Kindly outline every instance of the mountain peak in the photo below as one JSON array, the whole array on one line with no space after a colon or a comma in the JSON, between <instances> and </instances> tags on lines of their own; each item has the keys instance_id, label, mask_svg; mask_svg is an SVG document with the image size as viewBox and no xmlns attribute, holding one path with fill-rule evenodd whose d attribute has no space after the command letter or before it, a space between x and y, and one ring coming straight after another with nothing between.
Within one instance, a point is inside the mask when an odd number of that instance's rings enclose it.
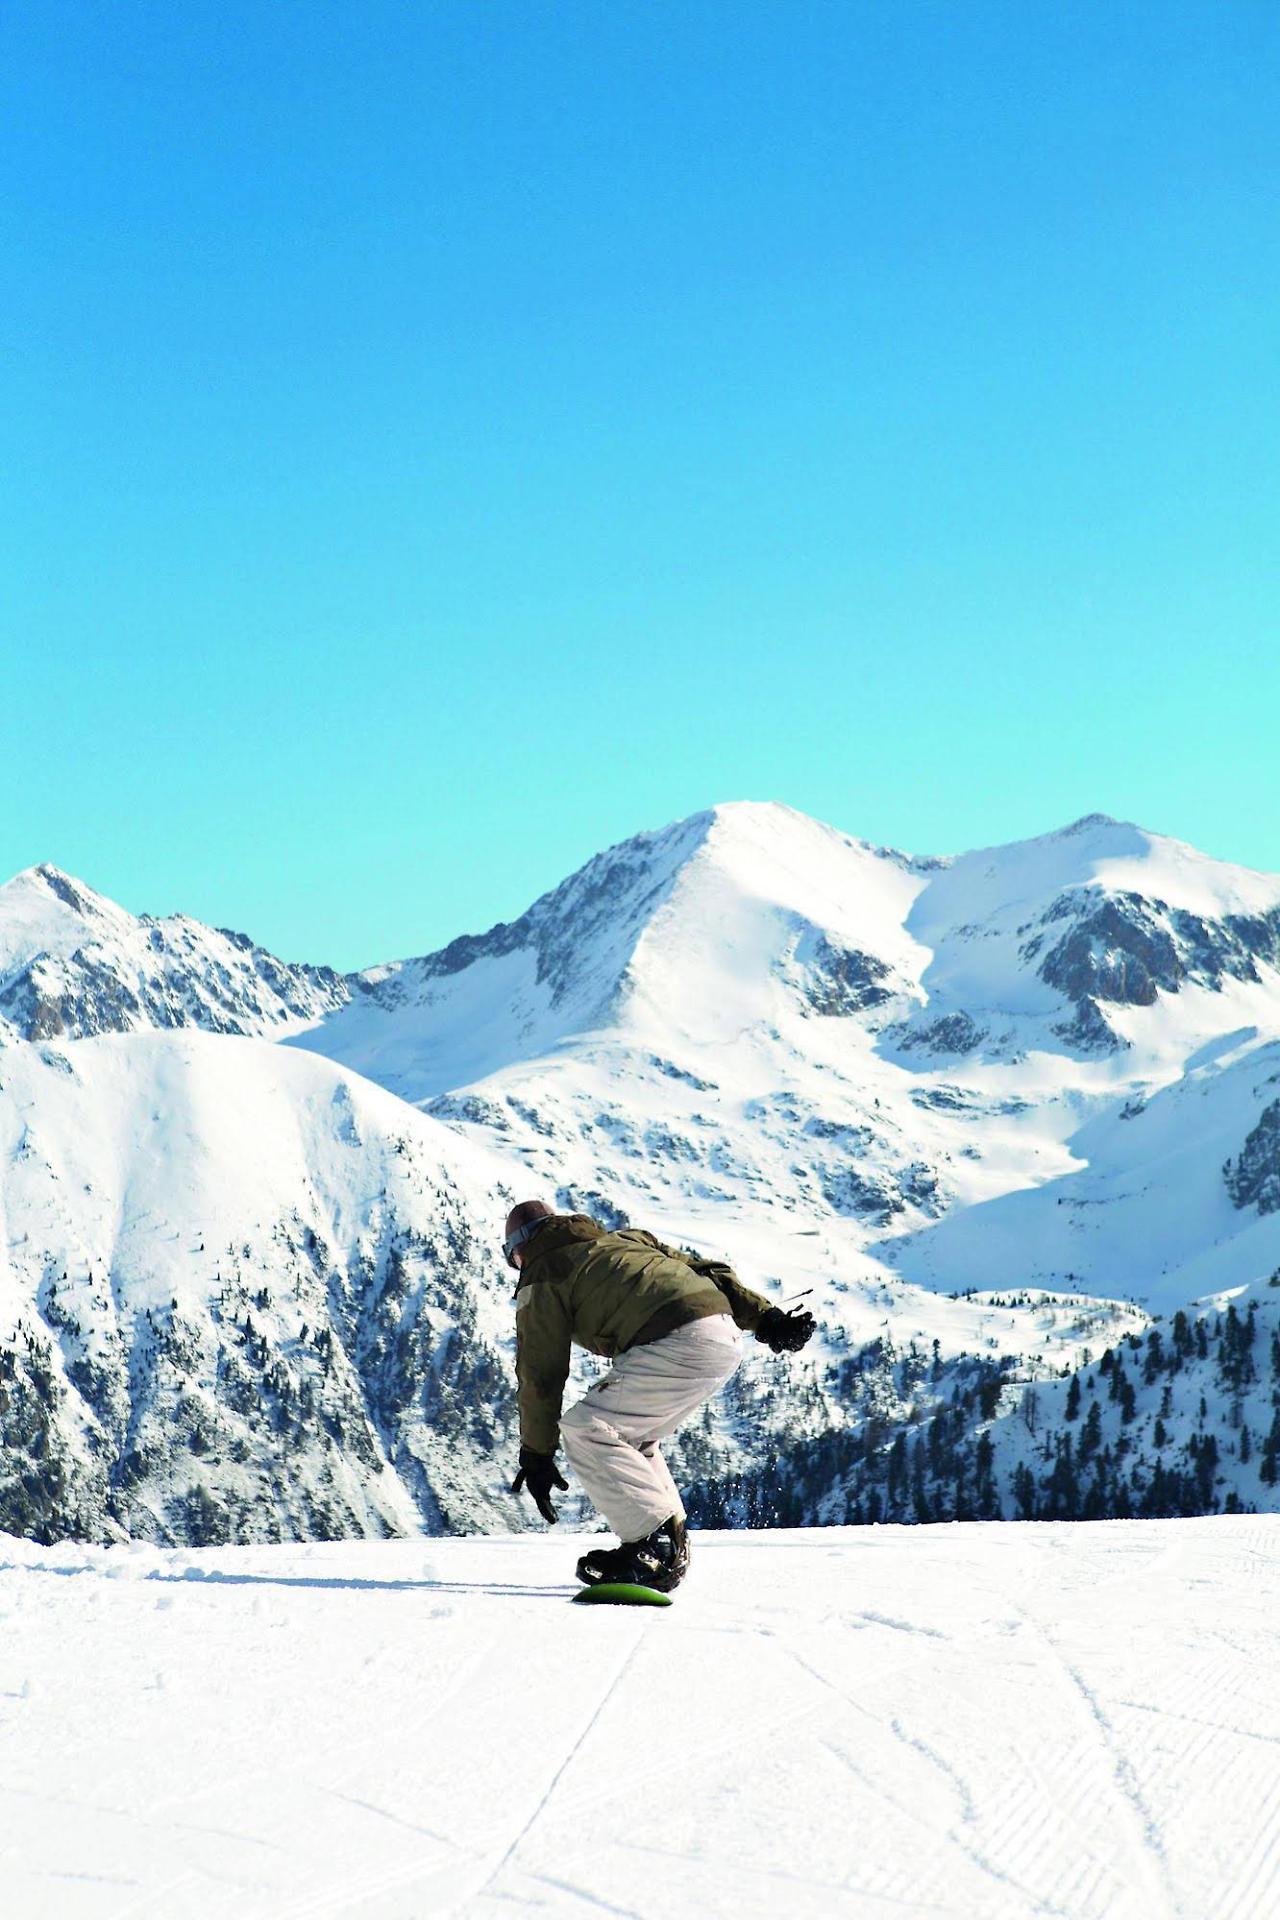
<instances>
[{"instance_id":1,"label":"mountain peak","mask_svg":"<svg viewBox=\"0 0 1280 1920\"><path fill-rule=\"evenodd\" d=\"M24 869L0 887L0 981L39 955L65 956L91 941L121 935L136 924L125 910L48 862Z\"/></svg>"},{"instance_id":2,"label":"mountain peak","mask_svg":"<svg viewBox=\"0 0 1280 1920\"><path fill-rule=\"evenodd\" d=\"M1120 829L1132 832L1143 832L1134 823L1121 820L1104 812L1095 811L1082 816L1058 831L1058 837L1078 836L1084 833L1097 830Z\"/></svg>"},{"instance_id":3,"label":"mountain peak","mask_svg":"<svg viewBox=\"0 0 1280 1920\"><path fill-rule=\"evenodd\" d=\"M71 911L85 917L91 917L113 909L113 903L52 863L41 862L22 870L0 887L0 898L11 900L24 894L37 898L52 898Z\"/></svg>"}]
</instances>

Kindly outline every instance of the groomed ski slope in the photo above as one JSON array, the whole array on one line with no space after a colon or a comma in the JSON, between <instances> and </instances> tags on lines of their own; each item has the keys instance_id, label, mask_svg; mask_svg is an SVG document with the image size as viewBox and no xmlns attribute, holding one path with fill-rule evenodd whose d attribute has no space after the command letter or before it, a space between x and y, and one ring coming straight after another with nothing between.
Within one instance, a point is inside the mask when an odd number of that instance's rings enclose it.
<instances>
[{"instance_id":1,"label":"groomed ski slope","mask_svg":"<svg viewBox=\"0 0 1280 1920\"><path fill-rule=\"evenodd\" d=\"M6 1920L342 1915L385 1920L431 1915L826 1916L1055 1916L1262 1920L1280 1909L1280 1516L1181 1521L843 1530L699 1537L693 1578L667 1612L570 1608L571 1536L176 1551L0 1543L0 1874Z\"/></svg>"}]
</instances>

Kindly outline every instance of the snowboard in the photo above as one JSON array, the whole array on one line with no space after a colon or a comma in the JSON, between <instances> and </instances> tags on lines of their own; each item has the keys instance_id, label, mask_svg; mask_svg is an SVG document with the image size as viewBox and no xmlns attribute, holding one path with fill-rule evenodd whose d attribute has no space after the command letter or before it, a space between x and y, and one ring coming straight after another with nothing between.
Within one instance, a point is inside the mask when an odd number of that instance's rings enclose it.
<instances>
[{"instance_id":1,"label":"snowboard","mask_svg":"<svg viewBox=\"0 0 1280 1920\"><path fill-rule=\"evenodd\" d=\"M591 1604L666 1607L672 1605L672 1596L649 1587L628 1582L607 1581L585 1586L573 1596L573 1604Z\"/></svg>"}]
</instances>

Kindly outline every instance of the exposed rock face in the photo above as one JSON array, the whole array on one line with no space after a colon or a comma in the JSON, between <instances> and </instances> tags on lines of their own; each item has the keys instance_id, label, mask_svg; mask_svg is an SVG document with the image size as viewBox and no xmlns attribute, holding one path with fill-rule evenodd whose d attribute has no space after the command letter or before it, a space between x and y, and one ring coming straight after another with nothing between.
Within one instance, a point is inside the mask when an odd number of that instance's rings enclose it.
<instances>
[{"instance_id":1,"label":"exposed rock face","mask_svg":"<svg viewBox=\"0 0 1280 1920\"><path fill-rule=\"evenodd\" d=\"M1110 1053L1124 1050L1129 1045L1109 1023L1094 998L1086 995L1077 1002L1073 1018L1053 1024L1053 1032L1075 1050L1086 1053Z\"/></svg>"},{"instance_id":2,"label":"exposed rock face","mask_svg":"<svg viewBox=\"0 0 1280 1920\"><path fill-rule=\"evenodd\" d=\"M1081 887L1058 896L1043 915L1036 932L1019 948L1023 963L1038 961L1038 976L1074 1005L1074 1017L1054 1024L1053 1032L1082 1052L1105 1053L1128 1045L1105 1016L1103 1006L1154 1007L1160 993L1175 994L1188 982L1219 990L1226 979L1259 982L1259 963L1280 966L1280 909L1255 915L1227 914L1213 920L1129 890L1101 895L1095 887ZM1065 922L1066 932L1055 932Z\"/></svg>"},{"instance_id":3,"label":"exposed rock face","mask_svg":"<svg viewBox=\"0 0 1280 1920\"><path fill-rule=\"evenodd\" d=\"M1280 1212L1280 1099L1268 1105L1247 1137L1238 1158L1227 1162L1224 1177L1233 1204L1240 1209L1252 1205L1263 1215Z\"/></svg>"},{"instance_id":4,"label":"exposed rock face","mask_svg":"<svg viewBox=\"0 0 1280 1920\"><path fill-rule=\"evenodd\" d=\"M840 946L819 933L813 941L802 976L803 999L814 1012L823 1015L848 1016L864 1012L893 999L893 989L886 984L892 977L892 969L876 955Z\"/></svg>"},{"instance_id":5,"label":"exposed rock face","mask_svg":"<svg viewBox=\"0 0 1280 1920\"><path fill-rule=\"evenodd\" d=\"M348 977L352 989L391 1009L410 1001L431 983L464 973L478 962L499 960L527 949L534 957L536 984L548 987L552 1007L581 992L584 976L596 961L605 1005L616 989L636 934L669 893L683 863L706 835L712 816L700 815L660 833L645 834L597 856L553 891L541 897L514 922L497 924L484 934L462 936L432 954L389 968L379 968ZM600 968L602 958L613 964Z\"/></svg>"},{"instance_id":6,"label":"exposed rock face","mask_svg":"<svg viewBox=\"0 0 1280 1920\"><path fill-rule=\"evenodd\" d=\"M1174 939L1153 906L1136 895L1128 894L1111 899L1082 901L1069 895L1053 904L1046 921L1074 918L1074 924L1044 958L1039 967L1040 977L1074 1002L1100 999L1127 1005L1153 1005L1159 985L1172 992L1184 976ZM1035 942L1023 950L1025 958L1033 956Z\"/></svg>"},{"instance_id":7,"label":"exposed rock face","mask_svg":"<svg viewBox=\"0 0 1280 1920\"><path fill-rule=\"evenodd\" d=\"M945 1055L963 1055L976 1051L987 1037L987 1030L976 1023L967 1013L956 1012L904 1033L899 1043L903 1051Z\"/></svg>"},{"instance_id":8,"label":"exposed rock face","mask_svg":"<svg viewBox=\"0 0 1280 1920\"><path fill-rule=\"evenodd\" d=\"M823 1164L818 1172L822 1191L833 1211L860 1216L877 1225L886 1226L910 1206L931 1217L942 1212L943 1203L936 1170L922 1161L883 1173L869 1174L851 1165Z\"/></svg>"},{"instance_id":9,"label":"exposed rock face","mask_svg":"<svg viewBox=\"0 0 1280 1920\"><path fill-rule=\"evenodd\" d=\"M1254 916L1230 914L1213 921L1130 891L1099 898L1093 890L1081 889L1058 898L1043 917L1042 930L1021 948L1024 961L1038 957L1054 924L1065 920L1073 923L1045 955L1039 966L1040 977L1075 1003L1092 1000L1132 1006L1153 1006L1159 990L1174 994L1188 980L1216 988L1227 978L1255 982L1259 979L1258 962L1280 966L1280 909Z\"/></svg>"}]
</instances>

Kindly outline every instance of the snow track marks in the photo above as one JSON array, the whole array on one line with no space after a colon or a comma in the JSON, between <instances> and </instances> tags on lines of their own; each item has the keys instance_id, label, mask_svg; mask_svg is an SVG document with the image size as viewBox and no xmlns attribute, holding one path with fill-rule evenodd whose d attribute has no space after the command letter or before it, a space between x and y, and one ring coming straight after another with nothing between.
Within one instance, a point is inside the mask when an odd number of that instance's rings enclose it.
<instances>
[{"instance_id":1,"label":"snow track marks","mask_svg":"<svg viewBox=\"0 0 1280 1920\"><path fill-rule=\"evenodd\" d=\"M569 1607L575 1540L560 1537L167 1553L7 1545L0 1580L0 1802L5 1810L5 1920L501 1920L523 1910L566 1920L793 1920L1267 1920L1280 1909L1280 1518L840 1531L702 1537L692 1578L669 1613L639 1616Z\"/></svg>"}]
</instances>

